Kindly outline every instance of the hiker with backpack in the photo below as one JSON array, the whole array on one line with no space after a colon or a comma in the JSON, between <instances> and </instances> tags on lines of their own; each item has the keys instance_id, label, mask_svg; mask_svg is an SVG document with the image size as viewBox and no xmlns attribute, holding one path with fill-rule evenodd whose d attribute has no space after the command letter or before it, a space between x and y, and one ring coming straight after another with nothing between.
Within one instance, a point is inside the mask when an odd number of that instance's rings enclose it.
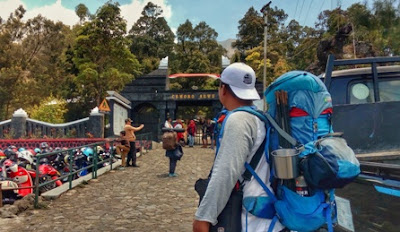
<instances>
[{"instance_id":1,"label":"hiker with backpack","mask_svg":"<svg viewBox=\"0 0 400 232\"><path fill-rule=\"evenodd\" d=\"M311 73L300 71L289 72L276 79L265 91L265 99L268 105L268 112L261 112L250 106L249 102L239 100L249 99L253 86L245 86L253 81L246 75L241 79L235 63L225 69L221 75L221 84L219 90L220 101L226 108L227 112L222 112L217 121L223 120L218 133L216 156L213 167L208 179L200 179L196 182L195 189L200 197L200 203L193 226L193 231L223 231L227 232L244 231L295 231L304 232L317 230L326 226L329 232L333 232L333 227L337 222L337 209L334 191L352 182L360 173L360 165L353 151L347 144L341 133L333 133L331 122L332 106L330 94L320 79ZM257 127L253 125L255 117ZM236 216L237 212L241 212L241 216ZM231 186L235 186L232 192ZM242 95L246 91L247 95Z\"/></svg>"},{"instance_id":2,"label":"hiker with backpack","mask_svg":"<svg viewBox=\"0 0 400 232\"><path fill-rule=\"evenodd\" d=\"M252 159L258 150L264 151L266 128L264 122L254 115L245 111L237 110L240 108L245 108L254 109L253 100L258 100L260 98L255 87L256 78L254 70L249 66L242 63L234 63L225 68L221 75L218 92L220 101L228 112L222 124L222 129L218 136L217 141L216 157L210 174L210 178L203 181L197 181L195 187L200 196L201 200L193 224L193 232L214 231L223 231L227 232L244 231L265 231L271 223L271 219L261 218L252 215L248 215L246 221L246 212L242 210L242 198L248 196L257 196L266 195L261 186L254 179L244 180L243 176L246 172L245 163L247 162L251 163ZM261 156L259 164L254 168L266 185L270 188L269 178L270 172L268 163L265 160L265 156ZM279 231L284 228L277 222L273 231Z\"/></svg>"}]
</instances>

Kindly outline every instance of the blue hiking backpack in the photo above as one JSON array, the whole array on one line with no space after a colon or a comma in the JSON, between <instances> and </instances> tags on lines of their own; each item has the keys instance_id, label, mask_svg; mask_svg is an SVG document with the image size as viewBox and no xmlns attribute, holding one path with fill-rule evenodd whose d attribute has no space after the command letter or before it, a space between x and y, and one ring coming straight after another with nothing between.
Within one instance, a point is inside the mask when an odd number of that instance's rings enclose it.
<instances>
[{"instance_id":1,"label":"blue hiking backpack","mask_svg":"<svg viewBox=\"0 0 400 232\"><path fill-rule=\"evenodd\" d=\"M285 74L276 79L266 90L264 94L268 105L266 116L270 129L267 138L270 142L270 151L282 148L292 148L299 149L301 175L303 175L308 186L308 196L299 195L290 185L286 186L282 180L278 180L275 197L267 188L263 188L273 200L276 213L273 222L278 218L283 225L292 230L301 231L313 231L326 224L329 231L333 231L332 225L336 219L336 206L334 198L334 188L342 187L356 178L360 172L359 163L352 150L342 138L337 138L333 131L331 123L332 108L331 97L325 86L319 78L310 73L301 71L293 71ZM256 173L251 170L254 177L258 180ZM272 173L275 168L270 161ZM247 164L245 168L252 169ZM270 229L274 226L272 222ZM276 123L280 124L282 128Z\"/></svg>"},{"instance_id":2,"label":"blue hiking backpack","mask_svg":"<svg viewBox=\"0 0 400 232\"><path fill-rule=\"evenodd\" d=\"M325 86L321 80L313 74L302 71L291 71L281 76L268 86L264 94L268 105L267 113L273 117L279 124L283 125L283 129L296 139L299 143L304 144L316 140L320 137L332 132L331 120L332 108L332 102L331 97ZM275 129L271 134L271 144L273 150L279 148L278 141L278 134ZM281 106L279 108L279 103L285 106L283 111ZM286 98L282 101L282 95Z\"/></svg>"},{"instance_id":3,"label":"blue hiking backpack","mask_svg":"<svg viewBox=\"0 0 400 232\"><path fill-rule=\"evenodd\" d=\"M300 144L304 145L305 149L300 155L301 160L300 167L308 184L315 188L325 189L340 188L354 180L360 172L360 166L352 149L348 147L346 141L337 133L333 133L331 121L332 111L331 97L325 86L321 80L313 74L302 71L291 71L277 78L264 92L268 106L268 114L272 116L278 122L285 127L284 130ZM282 137L275 128L271 133L271 151L280 148L280 140ZM278 107L278 103L283 103L284 107ZM282 100L282 91L285 98ZM288 144L282 143L281 144L288 146Z\"/></svg>"},{"instance_id":4,"label":"blue hiking backpack","mask_svg":"<svg viewBox=\"0 0 400 232\"><path fill-rule=\"evenodd\" d=\"M253 176L262 187L268 196L250 196L243 199L243 206L246 210L246 214L250 213L258 217L272 220L268 232L273 231L275 225L278 220L287 228L301 232L306 231L313 231L321 227L325 224L328 224L329 231L333 231L332 224L336 218L336 214L334 202L334 195L333 191L329 191L329 196L322 190L318 190L314 191L312 196L304 197L291 190L283 185L278 185L275 194L270 190L257 174L254 170L261 156L265 154L267 162L271 165L271 183L273 180L273 166L269 154L269 145L271 128L273 128L281 134L294 146L298 145L297 141L282 130L269 115L255 109L255 107L240 107L232 111L226 113L226 117L222 125L218 140L222 137L225 123L230 114L237 111L245 111L258 117L265 122L267 132L265 140L253 157L250 163L245 162L246 172L243 174L243 178L248 180Z\"/></svg>"}]
</instances>

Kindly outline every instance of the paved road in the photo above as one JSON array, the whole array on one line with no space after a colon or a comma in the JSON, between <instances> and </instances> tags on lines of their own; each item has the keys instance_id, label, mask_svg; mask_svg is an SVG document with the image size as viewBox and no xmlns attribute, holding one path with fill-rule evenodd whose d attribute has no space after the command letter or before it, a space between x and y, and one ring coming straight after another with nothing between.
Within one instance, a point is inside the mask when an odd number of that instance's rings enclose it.
<instances>
[{"instance_id":1,"label":"paved road","mask_svg":"<svg viewBox=\"0 0 400 232\"><path fill-rule=\"evenodd\" d=\"M192 186L198 178L207 176L214 157L213 150L199 147L193 148L184 148L184 156L177 166L178 177L168 177L168 159L165 155L165 151L161 149L156 149L138 158L139 168L127 168L123 170L119 170L99 176L98 180L92 180L88 184L71 190L49 204L48 209L33 210L22 213L16 218L6 220L8 228L12 224L12 231L132 231L143 232L150 231L165 232L180 231L184 232L191 231L193 218L198 202L198 197ZM0 230L8 231L3 224Z\"/></svg>"}]
</instances>

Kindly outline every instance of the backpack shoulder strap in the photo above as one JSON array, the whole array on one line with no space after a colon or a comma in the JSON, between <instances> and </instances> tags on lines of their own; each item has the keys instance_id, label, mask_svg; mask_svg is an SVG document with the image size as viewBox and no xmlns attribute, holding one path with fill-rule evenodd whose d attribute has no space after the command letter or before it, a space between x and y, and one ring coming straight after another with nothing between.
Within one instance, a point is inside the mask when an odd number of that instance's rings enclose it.
<instances>
[{"instance_id":1,"label":"backpack shoulder strap","mask_svg":"<svg viewBox=\"0 0 400 232\"><path fill-rule=\"evenodd\" d=\"M245 111L254 115L255 115L260 118L260 120L264 121L267 128L268 124L269 124L277 130L277 132L291 144L295 147L297 147L297 148L302 146L298 141L282 129L279 126L275 121L269 114L255 109L255 107L245 106L244 107L240 107L234 110L233 111L233 112L238 111Z\"/></svg>"},{"instance_id":2,"label":"backpack shoulder strap","mask_svg":"<svg viewBox=\"0 0 400 232\"><path fill-rule=\"evenodd\" d=\"M271 116L267 113L265 114L264 114L268 121L277 131L277 132L291 144L295 147L298 148L302 146L298 141L286 132L281 128L279 126Z\"/></svg>"},{"instance_id":3,"label":"backpack shoulder strap","mask_svg":"<svg viewBox=\"0 0 400 232\"><path fill-rule=\"evenodd\" d=\"M262 121L265 123L266 133L266 135L262 143L259 147L256 152L253 156L251 160L249 165L254 170L257 166L261 158L264 153L266 146L267 143L268 145L268 123L266 118L262 112L255 109L257 108L250 106L243 106L245 107L240 107L232 111L232 112L243 111L247 112L256 116ZM244 180L250 180L253 174L247 167L245 172L242 176ZM269 160L268 158L267 156L267 160Z\"/></svg>"},{"instance_id":4,"label":"backpack shoulder strap","mask_svg":"<svg viewBox=\"0 0 400 232\"><path fill-rule=\"evenodd\" d=\"M265 146L266 142L267 139L264 139L264 140L260 146L259 147L257 151L252 158L249 165L254 169L256 168L261 158L264 153ZM243 175L242 174L243 179L248 181L250 180L252 175L253 175L250 171L250 170L246 168L246 170Z\"/></svg>"}]
</instances>

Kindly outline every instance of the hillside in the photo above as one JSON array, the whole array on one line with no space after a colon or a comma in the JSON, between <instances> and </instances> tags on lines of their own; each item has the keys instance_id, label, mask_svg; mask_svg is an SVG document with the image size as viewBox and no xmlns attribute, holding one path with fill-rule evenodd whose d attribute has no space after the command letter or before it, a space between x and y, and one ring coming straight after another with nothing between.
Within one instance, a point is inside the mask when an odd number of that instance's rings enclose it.
<instances>
[{"instance_id":1,"label":"hillside","mask_svg":"<svg viewBox=\"0 0 400 232\"><path fill-rule=\"evenodd\" d=\"M234 48L232 47L232 43L236 41L236 39L229 39L222 41L218 41L218 43L222 45L227 51L227 55L230 59L234 53Z\"/></svg>"}]
</instances>

